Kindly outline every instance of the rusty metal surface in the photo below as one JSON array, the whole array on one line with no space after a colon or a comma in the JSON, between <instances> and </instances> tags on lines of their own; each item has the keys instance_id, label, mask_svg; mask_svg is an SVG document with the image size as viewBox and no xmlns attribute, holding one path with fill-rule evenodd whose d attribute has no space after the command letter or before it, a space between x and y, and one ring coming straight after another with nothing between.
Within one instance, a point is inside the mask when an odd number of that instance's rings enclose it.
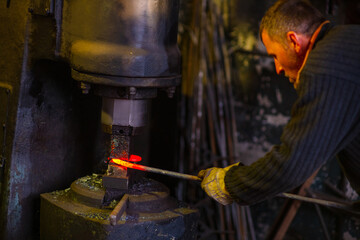
<instances>
[{"instance_id":1,"label":"rusty metal surface","mask_svg":"<svg viewBox=\"0 0 360 240\"><path fill-rule=\"evenodd\" d=\"M111 202L116 201L118 202L125 193L129 195L128 211L132 212L136 211L151 212L155 212L162 211L168 208L175 207L172 205L174 201L168 201L169 195L169 191L167 187L161 183L144 177L137 177L130 187L124 190L122 189L111 189L113 198L108 200ZM100 208L104 206L108 206L110 204L104 203L104 198L108 190L104 184L104 177L100 174L94 174L85 176L76 180L71 184L68 198L76 201L91 207Z\"/></svg>"},{"instance_id":2,"label":"rusty metal surface","mask_svg":"<svg viewBox=\"0 0 360 240\"><path fill-rule=\"evenodd\" d=\"M110 158L123 158L128 159L130 154L130 136L118 135L112 134L111 137L111 147Z\"/></svg>"},{"instance_id":3,"label":"rusty metal surface","mask_svg":"<svg viewBox=\"0 0 360 240\"><path fill-rule=\"evenodd\" d=\"M198 214L198 210L190 208L186 205L178 202L174 199L169 197L167 188L162 184L150 179L145 179L133 185L133 187L128 193L126 208L122 206L123 213L118 215L115 222L111 222L111 215L116 213L116 207L120 201L115 200L109 205L101 208L97 207L92 207L73 198L72 193L73 189L69 189L47 193L41 195L41 217L40 228L42 240L48 240L65 239L69 240L76 239L98 240L107 239L133 239L137 240L152 239L173 239L192 240L196 239ZM90 192L97 192L102 186L96 185L99 189L94 188L94 184L85 181L79 184ZM96 181L98 178L90 177Z\"/></svg>"}]
</instances>

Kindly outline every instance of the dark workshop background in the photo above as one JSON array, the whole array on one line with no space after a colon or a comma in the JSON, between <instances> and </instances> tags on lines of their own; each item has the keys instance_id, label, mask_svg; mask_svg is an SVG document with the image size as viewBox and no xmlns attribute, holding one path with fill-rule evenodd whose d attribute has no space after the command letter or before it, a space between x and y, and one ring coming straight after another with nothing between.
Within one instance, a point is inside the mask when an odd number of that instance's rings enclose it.
<instances>
[{"instance_id":1,"label":"dark workshop background","mask_svg":"<svg viewBox=\"0 0 360 240\"><path fill-rule=\"evenodd\" d=\"M180 98L180 113L178 113L179 139L178 166L171 166L186 172L196 174L199 170L213 166L226 166L238 161L249 164L263 156L273 145L278 143L283 127L289 119L291 106L296 98L296 93L286 78L276 75L272 58L266 56L266 50L259 39L258 27L261 19L266 10L274 1L261 0L253 1L243 1L233 0L217 1L196 0L192 1L182 1L179 34L183 60L183 73L182 92ZM360 222L350 216L308 203L286 207L283 199L277 198L247 207L221 207L199 192L199 187L187 182L177 184L177 197L192 203L201 209L200 231L199 239L274 239L276 234L287 239L360 239ZM336 197L349 200L355 200L359 197L349 186L334 159L323 166L307 188L307 196L318 192L327 194L323 197ZM331 20L340 23L360 23L360 2L356 1L314 0L310 1Z\"/></svg>"}]
</instances>

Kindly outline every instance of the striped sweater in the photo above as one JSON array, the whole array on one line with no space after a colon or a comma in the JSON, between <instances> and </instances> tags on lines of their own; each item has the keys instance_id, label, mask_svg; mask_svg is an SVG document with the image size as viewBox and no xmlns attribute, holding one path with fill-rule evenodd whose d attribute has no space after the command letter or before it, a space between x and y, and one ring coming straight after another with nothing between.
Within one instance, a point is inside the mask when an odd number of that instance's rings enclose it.
<instances>
[{"instance_id":1,"label":"striped sweater","mask_svg":"<svg viewBox=\"0 0 360 240\"><path fill-rule=\"evenodd\" d=\"M249 166L234 166L225 174L225 185L227 190L238 203L244 205L253 204L275 196L279 193L290 190L300 185L327 161L338 155L340 163L352 187L360 194L360 26L352 25L333 26L327 24L321 29L314 46L300 75L300 82L297 91L298 97L292 108L290 121L285 127L281 136L281 144L275 146L264 156Z\"/></svg>"}]
</instances>

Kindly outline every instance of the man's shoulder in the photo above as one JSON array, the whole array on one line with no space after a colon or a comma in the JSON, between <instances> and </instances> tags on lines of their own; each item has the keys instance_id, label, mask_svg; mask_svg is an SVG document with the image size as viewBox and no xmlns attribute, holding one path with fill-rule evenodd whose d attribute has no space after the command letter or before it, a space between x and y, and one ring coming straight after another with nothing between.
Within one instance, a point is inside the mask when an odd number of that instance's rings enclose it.
<instances>
[{"instance_id":1,"label":"man's shoulder","mask_svg":"<svg viewBox=\"0 0 360 240\"><path fill-rule=\"evenodd\" d=\"M325 75L336 78L341 78L359 82L360 80L360 25L338 25L331 27L317 43L315 48L310 52L309 57L304 68L304 72L309 72L318 75Z\"/></svg>"},{"instance_id":2,"label":"man's shoulder","mask_svg":"<svg viewBox=\"0 0 360 240\"><path fill-rule=\"evenodd\" d=\"M350 50L353 46L360 50L360 25L329 25L325 30L323 34L320 38L316 43L316 46L313 51L323 51L338 52Z\"/></svg>"},{"instance_id":3,"label":"man's shoulder","mask_svg":"<svg viewBox=\"0 0 360 240\"><path fill-rule=\"evenodd\" d=\"M329 31L327 35L329 36L327 36L330 40L334 38L336 39L339 38L343 39L347 37L356 38L360 38L360 25L354 25L348 24L346 25L334 25Z\"/></svg>"}]
</instances>

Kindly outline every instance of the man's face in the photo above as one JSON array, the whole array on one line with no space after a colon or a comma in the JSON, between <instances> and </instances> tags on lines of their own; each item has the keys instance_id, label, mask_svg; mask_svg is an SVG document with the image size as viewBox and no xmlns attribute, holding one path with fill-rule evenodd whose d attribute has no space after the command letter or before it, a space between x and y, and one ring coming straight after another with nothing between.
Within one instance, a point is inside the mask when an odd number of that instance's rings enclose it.
<instances>
[{"instance_id":1,"label":"man's face","mask_svg":"<svg viewBox=\"0 0 360 240\"><path fill-rule=\"evenodd\" d=\"M268 35L265 29L262 34L262 39L265 46L269 55L273 57L277 74L283 74L288 77L290 82L294 84L298 74L303 62L303 58L296 53L295 49L290 46L286 47L280 43L276 41L271 39Z\"/></svg>"}]
</instances>

